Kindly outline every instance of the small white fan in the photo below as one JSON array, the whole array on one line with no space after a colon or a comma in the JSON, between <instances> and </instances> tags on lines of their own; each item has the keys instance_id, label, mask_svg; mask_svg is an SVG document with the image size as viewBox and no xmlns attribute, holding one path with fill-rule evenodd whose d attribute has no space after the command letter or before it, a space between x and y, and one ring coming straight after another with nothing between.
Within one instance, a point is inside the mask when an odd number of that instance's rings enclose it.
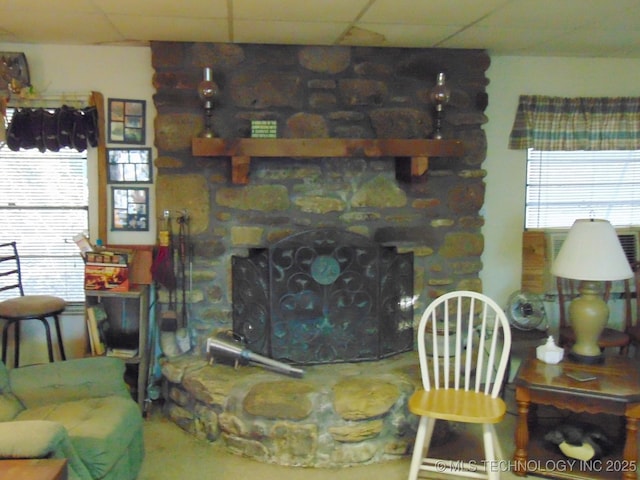
<instances>
[{"instance_id":1,"label":"small white fan","mask_svg":"<svg viewBox=\"0 0 640 480\"><path fill-rule=\"evenodd\" d=\"M537 295L521 291L516 291L510 295L506 312L509 320L512 326L517 329L527 331L536 329L546 325L546 313L542 299Z\"/></svg>"}]
</instances>

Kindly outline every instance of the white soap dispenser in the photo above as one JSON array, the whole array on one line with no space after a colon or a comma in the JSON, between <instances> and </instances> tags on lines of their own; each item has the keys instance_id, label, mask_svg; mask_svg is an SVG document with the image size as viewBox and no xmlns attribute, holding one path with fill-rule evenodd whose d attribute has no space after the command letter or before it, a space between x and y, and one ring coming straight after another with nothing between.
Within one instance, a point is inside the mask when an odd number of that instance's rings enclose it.
<instances>
[{"instance_id":1,"label":"white soap dispenser","mask_svg":"<svg viewBox=\"0 0 640 480\"><path fill-rule=\"evenodd\" d=\"M545 344L541 345L536 348L536 355L538 359L546 363L551 364L556 364L560 362L563 358L564 350L556 345L552 336L549 336Z\"/></svg>"}]
</instances>

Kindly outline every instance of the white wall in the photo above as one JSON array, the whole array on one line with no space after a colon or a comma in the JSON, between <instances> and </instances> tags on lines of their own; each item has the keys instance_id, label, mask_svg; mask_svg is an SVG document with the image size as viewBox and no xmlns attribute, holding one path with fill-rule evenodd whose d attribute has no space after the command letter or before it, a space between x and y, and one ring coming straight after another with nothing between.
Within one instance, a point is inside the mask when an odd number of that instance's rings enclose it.
<instances>
[{"instance_id":1,"label":"white wall","mask_svg":"<svg viewBox=\"0 0 640 480\"><path fill-rule=\"evenodd\" d=\"M524 226L524 206L526 159L526 151L508 150L508 140L516 111L519 94L534 94L573 97L584 96L640 96L640 59L549 58L535 57L494 57L486 76L491 80L488 87L489 103L486 113L490 121L485 127L488 144L487 158L483 166L487 171L487 189L484 209L485 225L483 231L485 239L482 278L485 292L504 306L510 293L520 288L521 264L521 237Z\"/></svg>"},{"instance_id":2,"label":"white wall","mask_svg":"<svg viewBox=\"0 0 640 480\"><path fill-rule=\"evenodd\" d=\"M37 92L46 95L79 94L97 91L103 94L105 101L105 114L107 98L122 98L146 101L146 147L154 147L153 123L156 113L152 99L154 91L152 83L153 73L150 48L144 47L87 47L54 45L0 44L0 52L25 52L29 66L31 81ZM66 311L62 319L62 327L67 358L76 358L85 355L87 347L86 329L83 312ZM43 327L38 321L23 322L21 349L21 365L47 361ZM109 232L105 243L118 244L155 244L155 230L156 220L154 191L151 187L150 208L150 232ZM96 157L95 149L88 148L90 183L90 191L96 191L97 180ZM91 241L97 239L97 198L94 194L90 199ZM13 356L12 342L10 338L9 359ZM9 367L14 363L8 360Z\"/></svg>"},{"instance_id":3,"label":"white wall","mask_svg":"<svg viewBox=\"0 0 640 480\"><path fill-rule=\"evenodd\" d=\"M103 94L105 102L105 114L108 114L106 105L108 98L122 98L146 101L146 147L154 147L153 123L156 113L152 98L154 91L152 83L153 71L151 64L151 50L147 47L120 47L100 46L90 47L58 45L6 44L0 43L0 51L25 53L29 67L31 82L36 92L44 95L79 94L97 91ZM155 244L155 227L156 223L155 204L155 196L150 197L150 232L108 232L108 239L101 239L108 244ZM97 235L97 219L96 198L90 198L91 238L94 242ZM90 160L90 175L94 192L97 179L95 160L95 149L90 148L88 152ZM126 145L107 145L107 147L129 147Z\"/></svg>"}]
</instances>

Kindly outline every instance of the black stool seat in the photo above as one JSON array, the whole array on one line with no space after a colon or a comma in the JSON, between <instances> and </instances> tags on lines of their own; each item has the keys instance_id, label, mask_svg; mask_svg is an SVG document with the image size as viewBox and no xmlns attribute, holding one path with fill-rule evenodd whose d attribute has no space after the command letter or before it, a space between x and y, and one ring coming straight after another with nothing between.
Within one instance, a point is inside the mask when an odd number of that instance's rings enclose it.
<instances>
[{"instance_id":1,"label":"black stool seat","mask_svg":"<svg viewBox=\"0 0 640 480\"><path fill-rule=\"evenodd\" d=\"M20 322L26 320L39 320L43 325L45 329L49 361L54 362L53 351L50 328L47 318L51 316L54 320L61 360L66 360L66 356L61 333L59 316L66 308L66 301L59 297L51 295L25 295L22 283L22 278L20 268L20 260L17 250L16 241L0 245L0 291L4 294L5 300L0 301L0 319L5 321L2 333L2 361L6 364L8 336L8 330L13 324L14 328L14 366L17 367L19 363L20 339ZM16 296L6 297L6 292L16 290Z\"/></svg>"}]
</instances>

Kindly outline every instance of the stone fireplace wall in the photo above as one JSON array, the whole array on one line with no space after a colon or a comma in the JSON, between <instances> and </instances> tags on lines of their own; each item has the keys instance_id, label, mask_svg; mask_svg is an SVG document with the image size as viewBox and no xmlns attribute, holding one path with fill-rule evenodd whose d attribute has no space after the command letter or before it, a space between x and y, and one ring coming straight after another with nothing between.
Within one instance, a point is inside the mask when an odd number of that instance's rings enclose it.
<instances>
[{"instance_id":1,"label":"stone fireplace wall","mask_svg":"<svg viewBox=\"0 0 640 480\"><path fill-rule=\"evenodd\" d=\"M157 179L156 184L157 212L171 211L174 235L179 227L174 218L187 212L192 255L189 259L186 313L195 349L203 351L207 336L215 329L232 327L231 256L247 254L249 248L265 247L293 233L315 227L336 227L360 233L380 243L397 246L399 251L414 252L415 320L432 298L454 289L482 290L479 276L483 246L481 209L484 201L484 172L481 167L486 154L485 117L488 56L485 51L465 50L152 42L156 115L155 126ZM444 116L444 138L462 140L466 153L460 158L431 158L427 173L409 182L396 179L395 159L335 158L253 158L247 185L232 184L229 158L193 157L190 141L203 130L203 112L196 90L204 66L212 67L220 91L212 117L216 136L223 138L250 137L250 120L276 119L280 138L430 138L433 128L433 109L428 96L439 72L445 72L452 94ZM168 294L160 288L161 309L167 308Z\"/></svg>"}]
</instances>

